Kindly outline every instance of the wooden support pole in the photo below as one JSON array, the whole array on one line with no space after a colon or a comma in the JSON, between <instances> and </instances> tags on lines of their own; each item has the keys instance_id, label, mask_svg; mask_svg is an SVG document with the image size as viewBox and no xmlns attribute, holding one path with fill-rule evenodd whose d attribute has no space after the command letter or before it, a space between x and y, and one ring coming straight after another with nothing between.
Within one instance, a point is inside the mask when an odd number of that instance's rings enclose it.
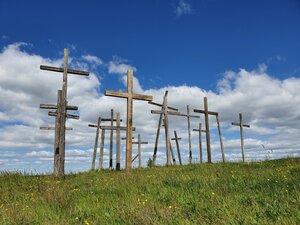
<instances>
[{"instance_id":1,"label":"wooden support pole","mask_svg":"<svg viewBox=\"0 0 300 225\"><path fill-rule=\"evenodd\" d=\"M139 154L137 154L132 160L132 164L139 156Z\"/></svg>"},{"instance_id":2,"label":"wooden support pole","mask_svg":"<svg viewBox=\"0 0 300 225\"><path fill-rule=\"evenodd\" d=\"M58 90L57 95L57 112L58 116L56 117L55 118L55 132L54 151L54 166L53 164L54 175L57 176L59 175L59 170L61 161L60 160L60 150L59 145L61 136L60 135L61 111L61 107L62 107L61 103L62 97L62 91L60 90Z\"/></svg>"},{"instance_id":3,"label":"wooden support pole","mask_svg":"<svg viewBox=\"0 0 300 225\"><path fill-rule=\"evenodd\" d=\"M51 130L55 130L55 127L42 126L41 128L40 126L40 130L47 130L47 131ZM70 127L66 127L65 129L70 131L74 129Z\"/></svg>"},{"instance_id":4,"label":"wooden support pole","mask_svg":"<svg viewBox=\"0 0 300 225\"><path fill-rule=\"evenodd\" d=\"M169 139L170 153L171 153L173 165L177 164L176 163L176 161L172 146L170 139Z\"/></svg>"},{"instance_id":5,"label":"wooden support pole","mask_svg":"<svg viewBox=\"0 0 300 225\"><path fill-rule=\"evenodd\" d=\"M101 129L102 133L101 131L101 138L100 149L99 164L99 168L100 170L103 169L103 156L104 150L105 134L105 129Z\"/></svg>"},{"instance_id":6,"label":"wooden support pole","mask_svg":"<svg viewBox=\"0 0 300 225\"><path fill-rule=\"evenodd\" d=\"M116 131L116 170L119 171L120 169L120 127L119 129L120 125L120 113L117 113L117 125L118 129Z\"/></svg>"},{"instance_id":7,"label":"wooden support pole","mask_svg":"<svg viewBox=\"0 0 300 225\"><path fill-rule=\"evenodd\" d=\"M178 140L181 140L181 138L178 138L177 133L174 129L174 136L176 137L171 139L174 140L175 140L177 149L178 157L180 166L181 164L182 166L182 162L181 157L179 144Z\"/></svg>"},{"instance_id":8,"label":"wooden support pole","mask_svg":"<svg viewBox=\"0 0 300 225\"><path fill-rule=\"evenodd\" d=\"M225 163L225 156L223 143L222 138L220 124L218 115L216 115L216 118L218 130L220 143L222 158L223 163Z\"/></svg>"},{"instance_id":9,"label":"wooden support pole","mask_svg":"<svg viewBox=\"0 0 300 225\"><path fill-rule=\"evenodd\" d=\"M109 169L112 170L113 168L113 130L110 130L110 145L109 160ZM111 126L115 125L113 123L114 115L114 111L115 110L111 109Z\"/></svg>"},{"instance_id":10,"label":"wooden support pole","mask_svg":"<svg viewBox=\"0 0 300 225\"><path fill-rule=\"evenodd\" d=\"M101 117L98 117L98 120L96 132L95 141L93 154L92 163L92 170L94 170L95 169L95 165L97 150L98 145L99 133L101 121Z\"/></svg>"},{"instance_id":11,"label":"wooden support pole","mask_svg":"<svg viewBox=\"0 0 300 225\"><path fill-rule=\"evenodd\" d=\"M169 134L168 117L168 111L166 110L168 102L167 104L167 96L164 96L164 103L163 107L164 111L163 109L164 119L165 133L166 149L167 165L168 166L169 166L171 162L170 159L170 139Z\"/></svg>"},{"instance_id":12,"label":"wooden support pole","mask_svg":"<svg viewBox=\"0 0 300 225\"><path fill-rule=\"evenodd\" d=\"M188 135L189 151L189 162L191 165L192 161L192 152L191 143L191 139L190 124L190 116L189 105L187 105L187 114L188 130Z\"/></svg>"},{"instance_id":13,"label":"wooden support pole","mask_svg":"<svg viewBox=\"0 0 300 225\"><path fill-rule=\"evenodd\" d=\"M140 134L138 134L138 156L139 154L138 159L138 166L140 169L141 165L141 141Z\"/></svg>"},{"instance_id":14,"label":"wooden support pole","mask_svg":"<svg viewBox=\"0 0 300 225\"><path fill-rule=\"evenodd\" d=\"M202 151L203 153L202 148L202 132L207 132L204 130L202 130L202 125L203 124L199 123L199 129L193 129L193 131L197 131L199 134L199 143L200 159L200 163L204 162L203 161L203 156Z\"/></svg>"},{"instance_id":15,"label":"wooden support pole","mask_svg":"<svg viewBox=\"0 0 300 225\"><path fill-rule=\"evenodd\" d=\"M207 151L208 163L209 163L213 162L211 160L211 152L210 137L209 126L208 109L208 104L207 97L204 97L204 103L205 117L205 121L206 137Z\"/></svg>"}]
</instances>

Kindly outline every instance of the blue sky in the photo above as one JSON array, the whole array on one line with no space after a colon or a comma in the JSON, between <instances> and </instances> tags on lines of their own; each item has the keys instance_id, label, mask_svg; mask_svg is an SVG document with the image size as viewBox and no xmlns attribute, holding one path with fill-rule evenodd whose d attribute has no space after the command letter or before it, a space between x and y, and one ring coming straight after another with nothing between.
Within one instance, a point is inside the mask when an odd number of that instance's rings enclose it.
<instances>
[{"instance_id":1,"label":"blue sky","mask_svg":"<svg viewBox=\"0 0 300 225\"><path fill-rule=\"evenodd\" d=\"M234 105L232 100L239 90L245 97L235 104L255 104L259 113L262 107L278 109L269 102L285 102L286 88L291 92L288 99L293 98L297 102L299 98L292 90L299 88L300 62L300 2L295 0L253 1L190 0L150 1L123 1L119 0L103 1L27 1L1 0L0 5L0 46L3 57L12 57L10 61L20 59L20 53L29 62L27 71L34 70L34 62L48 62L58 65L61 60L63 47L69 47L72 66L87 69L92 72L94 77L87 86L92 90L89 94L101 102L102 94L105 89L124 89L124 68L133 68L139 84L136 91L154 94L156 101L161 101L163 92L169 85L176 92L182 89L189 93L197 92L201 97L197 103L193 99L183 98L187 102L172 101L184 110L184 104L194 104L202 107L202 95L211 96L213 108L225 111L223 121L228 122L234 118L238 119L238 112L243 110L247 120L247 113L252 114L248 118L249 122L255 123L260 131L266 128L266 133L270 135L270 129L286 130L277 120L284 121L284 115L270 115L266 112L260 117L247 111L245 107ZM21 148L7 143L14 142L8 137L0 141L0 151L5 152L31 152L35 150L51 152L51 136L49 136L44 147L42 139L25 140L35 147ZM18 118L8 118L7 114L21 110L5 102L0 107L3 119L0 123L0 129L8 135L14 125L26 125L28 129L33 129L39 124L27 123ZM264 93L264 88L258 89L257 93L270 96L282 93L277 99L265 100L261 103L251 102L256 99L245 93L244 82L250 82L249 87L256 88L255 82L267 82L274 85L276 93ZM18 67L18 63L2 64L2 89L21 90L33 101L35 92L28 91L25 86L15 86L4 78L13 72L23 73L21 61ZM248 137L259 145L268 139L268 135L253 131ZM238 140L238 133L224 124L225 140ZM87 142L92 142L89 147L87 144L74 143L70 148L85 151L93 146L92 132ZM93 115L96 122L96 114L88 115L81 108L84 122L92 122ZM213 102L222 97L230 103L231 108ZM70 98L76 103L85 105L88 97L80 100L71 94ZM37 99L55 101L55 87L46 99ZM299 122L299 114L291 116L291 124ZM40 114L47 113L38 111L42 122L52 122ZM24 168L15 164L3 168ZM143 131L147 137L151 137L151 131ZM102 104L103 113L109 112L110 108L105 108ZM11 162L9 157L3 157L3 162ZM21 99L17 98L11 101L17 103ZM74 136L79 138L80 134L75 132ZM262 80L255 80L256 75ZM16 83L23 81L16 79ZM11 71L6 68L15 68ZM184 120L180 126L185 125ZM199 90L192 89L196 86ZM35 56L40 58L36 61Z\"/></svg>"}]
</instances>

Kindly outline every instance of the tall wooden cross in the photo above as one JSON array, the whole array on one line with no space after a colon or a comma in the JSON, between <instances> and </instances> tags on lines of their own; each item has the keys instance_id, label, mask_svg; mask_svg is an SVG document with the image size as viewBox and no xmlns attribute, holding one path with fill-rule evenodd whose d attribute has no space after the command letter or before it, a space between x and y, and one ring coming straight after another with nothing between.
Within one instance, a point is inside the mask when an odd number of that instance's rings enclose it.
<instances>
[{"instance_id":1,"label":"tall wooden cross","mask_svg":"<svg viewBox=\"0 0 300 225\"><path fill-rule=\"evenodd\" d=\"M54 144L54 154L53 167L53 171L54 175L58 176L58 171L60 167L60 158L59 151L60 135L60 131L61 111L62 106L61 103L62 95L62 91L58 89L57 98L57 103L56 105L52 104L40 104L40 108L43 109L53 109L57 111L53 112L49 112L48 115L51 116L55 116L55 126L53 127L40 127L41 130L53 130L55 131ZM67 119L68 118L75 119L79 119L79 116L76 115L66 114ZM66 109L69 110L78 110L78 106L67 106ZM65 130L72 130L72 128L66 126Z\"/></svg>"},{"instance_id":2,"label":"tall wooden cross","mask_svg":"<svg viewBox=\"0 0 300 225\"><path fill-rule=\"evenodd\" d=\"M198 116L190 115L189 105L187 105L187 114L186 114L188 125L188 133L189 149L189 162L191 165L192 161L192 155L191 140L190 124L190 118L200 118L200 116Z\"/></svg>"},{"instance_id":3,"label":"tall wooden cross","mask_svg":"<svg viewBox=\"0 0 300 225\"><path fill-rule=\"evenodd\" d=\"M39 69L46 70L56 72L62 72L63 74L62 96L61 101L60 119L59 123L60 129L59 150L59 162L60 160L58 171L58 175L60 178L64 178L65 170L65 126L67 115L66 117L67 103L67 86L68 74L73 74L78 75L89 76L89 72L70 69L68 67L68 51L66 47L64 50L64 68L41 65Z\"/></svg>"},{"instance_id":4,"label":"tall wooden cross","mask_svg":"<svg viewBox=\"0 0 300 225\"><path fill-rule=\"evenodd\" d=\"M199 128L197 129L193 129L193 131L195 131L199 133L199 142L200 158L200 163L204 162L203 161L202 148L202 132L207 132L204 130L202 130L202 125L203 124L199 123Z\"/></svg>"},{"instance_id":5,"label":"tall wooden cross","mask_svg":"<svg viewBox=\"0 0 300 225\"><path fill-rule=\"evenodd\" d=\"M96 132L94 148L92 162L92 168L94 171L95 167L95 164L97 151L98 145L99 133L101 122L108 121L113 122L117 121L116 119L112 118L104 118L98 117L98 121L97 125L94 124L90 124L87 126L96 128ZM101 137L101 147L103 142L104 144L105 135L105 131L104 131ZM110 159L110 166L112 162L112 156ZM112 146L112 144L109 145ZM111 170L111 165L110 168ZM113 131L112 129L111 131ZM104 146L103 147L104 149Z\"/></svg>"},{"instance_id":6,"label":"tall wooden cross","mask_svg":"<svg viewBox=\"0 0 300 225\"><path fill-rule=\"evenodd\" d=\"M175 137L170 140L175 140L176 145L177 149L178 158L179 160L179 164L182 165L181 155L180 152L180 148L178 140L181 140L181 138L178 138L178 136L176 130L174 130L174 135Z\"/></svg>"},{"instance_id":7,"label":"tall wooden cross","mask_svg":"<svg viewBox=\"0 0 300 225\"><path fill-rule=\"evenodd\" d=\"M128 70L127 75L127 92L122 92L107 90L105 91L105 95L108 96L124 98L128 99L127 100L127 123L126 128L127 126L126 135L126 167L125 167L127 172L131 170L132 160L132 133L133 113L133 102L134 98L136 100L151 101L153 100L153 96L144 95L138 94L133 93L133 74L132 70Z\"/></svg>"},{"instance_id":8,"label":"tall wooden cross","mask_svg":"<svg viewBox=\"0 0 300 225\"><path fill-rule=\"evenodd\" d=\"M158 144L160 132L160 127L161 129L164 113L160 113L160 115L157 130L155 142L154 148L153 159L153 165L155 165L156 161L157 150L158 148ZM165 91L165 94L163 100L163 104L156 103L154 102L149 102L149 104L150 104L161 107L161 111L166 111L165 108L166 106L168 110L178 111L178 109L171 107L167 106L167 103L165 102L167 99L168 91ZM166 149L167 153L166 154L168 158L168 146L166 141ZM166 134L166 138L167 137L167 133L165 129ZM165 139L167 140L167 138Z\"/></svg>"},{"instance_id":9,"label":"tall wooden cross","mask_svg":"<svg viewBox=\"0 0 300 225\"><path fill-rule=\"evenodd\" d=\"M232 125L235 125L240 127L240 134L241 144L242 154L242 158L243 162L245 162L244 147L243 129L243 127L251 128L250 127L250 125L246 124L243 123L242 113L239 113L239 123L232 122Z\"/></svg>"},{"instance_id":10,"label":"tall wooden cross","mask_svg":"<svg viewBox=\"0 0 300 225\"><path fill-rule=\"evenodd\" d=\"M148 144L148 142L146 141L141 141L141 138L139 133L138 135L138 141L136 142L132 142L132 144L137 144L138 146L138 155L137 153L138 157L138 161L139 159L138 164L139 169L141 166L141 145L144 144Z\"/></svg>"},{"instance_id":11,"label":"tall wooden cross","mask_svg":"<svg viewBox=\"0 0 300 225\"><path fill-rule=\"evenodd\" d=\"M209 117L207 116L212 115L216 116L217 120L218 128L219 135L221 148L222 158L223 162L225 162L225 157L224 150L221 133L219 121L218 116L218 112L208 111L208 104L207 97L204 97L204 110L196 109L194 109L194 112L199 113L203 113L205 116L205 123L206 137L207 151L208 163L211 163L211 147L210 143L209 118Z\"/></svg>"}]
</instances>

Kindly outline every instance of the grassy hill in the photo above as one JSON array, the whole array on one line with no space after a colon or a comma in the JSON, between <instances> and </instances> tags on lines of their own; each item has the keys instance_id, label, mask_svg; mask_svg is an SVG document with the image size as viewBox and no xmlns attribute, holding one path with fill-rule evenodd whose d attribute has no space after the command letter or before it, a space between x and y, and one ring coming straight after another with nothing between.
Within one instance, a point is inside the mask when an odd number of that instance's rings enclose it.
<instances>
[{"instance_id":1,"label":"grassy hill","mask_svg":"<svg viewBox=\"0 0 300 225\"><path fill-rule=\"evenodd\" d=\"M28 176L20 174L2 173L0 177L0 224L87 224L217 224L300 224L300 158L292 158L278 160L252 163L196 164L185 166L159 167L133 170L131 174L127 176L124 172L94 171L66 176L65 181L60 181L52 176Z\"/></svg>"}]
</instances>

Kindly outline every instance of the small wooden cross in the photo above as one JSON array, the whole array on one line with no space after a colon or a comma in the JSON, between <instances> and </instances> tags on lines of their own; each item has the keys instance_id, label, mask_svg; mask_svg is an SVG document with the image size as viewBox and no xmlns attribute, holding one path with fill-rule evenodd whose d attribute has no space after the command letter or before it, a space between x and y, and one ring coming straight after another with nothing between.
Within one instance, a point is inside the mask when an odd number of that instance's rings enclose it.
<instances>
[{"instance_id":1,"label":"small wooden cross","mask_svg":"<svg viewBox=\"0 0 300 225\"><path fill-rule=\"evenodd\" d=\"M174 130L174 134L175 138L170 139L173 140L175 140L177 149L178 157L180 165L182 165L182 162L181 157L179 144L178 140L181 140L181 138L178 138L176 130Z\"/></svg>"},{"instance_id":2,"label":"small wooden cross","mask_svg":"<svg viewBox=\"0 0 300 225\"><path fill-rule=\"evenodd\" d=\"M193 129L193 131L195 131L199 133L199 144L200 156L200 160L201 164L203 162L202 149L202 132L207 132L204 130L202 130L202 125L203 124L199 123L199 129Z\"/></svg>"},{"instance_id":3,"label":"small wooden cross","mask_svg":"<svg viewBox=\"0 0 300 225\"><path fill-rule=\"evenodd\" d=\"M211 163L211 152L210 137L209 124L209 120L208 116L211 115L212 115L216 116L218 128L220 143L221 147L222 159L224 163L225 161L225 157L224 150L221 133L219 121L218 116L218 112L208 111L208 104L207 97L204 97L204 110L196 109L194 109L194 112L199 113L203 113L205 116L205 121L206 137L207 151L208 163Z\"/></svg>"},{"instance_id":4,"label":"small wooden cross","mask_svg":"<svg viewBox=\"0 0 300 225\"><path fill-rule=\"evenodd\" d=\"M60 128L59 131L59 139L58 150L59 154L58 175L60 178L64 178L65 170L65 126L67 115L66 117L67 103L67 84L68 74L73 74L78 75L89 76L89 72L70 69L68 67L68 50L66 47L64 50L64 68L41 65L39 69L50 71L63 73L63 81L61 99L61 110L59 111L60 115L57 114L58 119L59 117L58 124Z\"/></svg>"},{"instance_id":5,"label":"small wooden cross","mask_svg":"<svg viewBox=\"0 0 300 225\"><path fill-rule=\"evenodd\" d=\"M138 134L138 141L136 142L132 142L132 144L137 144L138 146L138 155L137 153L138 157L138 161L139 159L138 166L140 169L141 165L141 145L144 144L148 144L148 142L146 141L141 141L140 134Z\"/></svg>"},{"instance_id":6,"label":"small wooden cross","mask_svg":"<svg viewBox=\"0 0 300 225\"><path fill-rule=\"evenodd\" d=\"M246 124L243 123L242 113L239 113L239 121L240 119L239 123L233 122L232 121L232 125L239 126L240 128L240 134L241 144L242 154L242 158L243 162L245 162L244 147L243 129L243 127L251 128L250 127L250 125Z\"/></svg>"},{"instance_id":7,"label":"small wooden cross","mask_svg":"<svg viewBox=\"0 0 300 225\"><path fill-rule=\"evenodd\" d=\"M127 92L122 92L107 90L105 91L105 95L108 96L124 98L128 99L127 100L127 123L126 128L127 126L126 137L127 137L126 142L126 167L125 167L127 172L131 170L132 160L132 133L133 113L133 99L138 100L148 101L152 101L153 100L153 96L144 95L138 94L133 93L133 74L132 70L128 70L127 75Z\"/></svg>"},{"instance_id":8,"label":"small wooden cross","mask_svg":"<svg viewBox=\"0 0 300 225\"><path fill-rule=\"evenodd\" d=\"M200 116L198 116L190 115L189 105L187 105L187 114L186 114L188 125L188 133L189 149L189 162L191 165L192 161L192 155L191 140L190 124L190 118L200 118Z\"/></svg>"}]
</instances>

